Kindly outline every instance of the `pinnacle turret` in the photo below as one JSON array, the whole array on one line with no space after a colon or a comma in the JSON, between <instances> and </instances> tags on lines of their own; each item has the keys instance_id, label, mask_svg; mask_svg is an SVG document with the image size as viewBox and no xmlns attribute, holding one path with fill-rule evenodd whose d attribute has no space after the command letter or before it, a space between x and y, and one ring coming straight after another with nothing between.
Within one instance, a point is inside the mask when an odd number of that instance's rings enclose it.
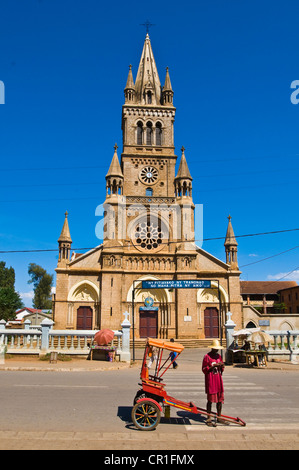
<instances>
[{"instance_id":1,"label":"pinnacle turret","mask_svg":"<svg viewBox=\"0 0 299 470\"><path fill-rule=\"evenodd\" d=\"M230 265L232 269L238 269L237 250L238 243L237 243L232 225L231 221L231 217L229 214L228 219L228 224L225 241L224 246L225 246L226 256L226 263Z\"/></svg>"},{"instance_id":2,"label":"pinnacle turret","mask_svg":"<svg viewBox=\"0 0 299 470\"><path fill-rule=\"evenodd\" d=\"M135 88L132 71L132 65L129 66L129 71L126 86L124 90L125 96L126 103L127 102L133 102L135 98Z\"/></svg>"},{"instance_id":3,"label":"pinnacle turret","mask_svg":"<svg viewBox=\"0 0 299 470\"><path fill-rule=\"evenodd\" d=\"M65 218L63 226L58 242L67 242L72 243L72 241L69 228L68 219L68 213L66 210L65 214Z\"/></svg>"},{"instance_id":4,"label":"pinnacle turret","mask_svg":"<svg viewBox=\"0 0 299 470\"><path fill-rule=\"evenodd\" d=\"M106 176L106 189L107 195L118 194L122 194L123 182L124 177L122 172L117 153L117 148L118 148L117 144L115 144L114 149L114 154L111 162L110 167Z\"/></svg>"},{"instance_id":5,"label":"pinnacle turret","mask_svg":"<svg viewBox=\"0 0 299 470\"><path fill-rule=\"evenodd\" d=\"M65 214L65 218L62 230L60 236L58 240L59 248L59 253L58 266L60 266L64 265L69 261L72 241L69 228L68 219L68 213L66 210Z\"/></svg>"},{"instance_id":6,"label":"pinnacle turret","mask_svg":"<svg viewBox=\"0 0 299 470\"><path fill-rule=\"evenodd\" d=\"M182 154L180 163L177 175L175 178L175 191L176 197L181 197L183 196L192 197L192 178L190 173L185 155L185 149L183 146L181 150Z\"/></svg>"},{"instance_id":7,"label":"pinnacle turret","mask_svg":"<svg viewBox=\"0 0 299 470\"><path fill-rule=\"evenodd\" d=\"M165 83L162 92L162 100L164 105L172 105L173 103L173 92L169 74L169 69L170 68L166 67L166 74Z\"/></svg>"}]
</instances>

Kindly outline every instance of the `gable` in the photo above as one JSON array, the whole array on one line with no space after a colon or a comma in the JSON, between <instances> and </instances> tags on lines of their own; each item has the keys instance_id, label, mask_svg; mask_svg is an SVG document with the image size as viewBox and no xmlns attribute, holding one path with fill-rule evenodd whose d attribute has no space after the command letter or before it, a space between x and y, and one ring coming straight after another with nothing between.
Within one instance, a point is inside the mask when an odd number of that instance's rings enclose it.
<instances>
[{"instance_id":1,"label":"gable","mask_svg":"<svg viewBox=\"0 0 299 470\"><path fill-rule=\"evenodd\" d=\"M219 273L226 273L229 269L229 265L220 260L204 250L202 248L196 247L197 255L197 267L199 271L205 271Z\"/></svg>"},{"instance_id":2,"label":"gable","mask_svg":"<svg viewBox=\"0 0 299 470\"><path fill-rule=\"evenodd\" d=\"M78 256L78 254L70 261L69 266L70 269L74 268L78 269L79 268L99 268L100 266L99 260L101 255L102 247L104 245L100 245L89 251Z\"/></svg>"}]
</instances>

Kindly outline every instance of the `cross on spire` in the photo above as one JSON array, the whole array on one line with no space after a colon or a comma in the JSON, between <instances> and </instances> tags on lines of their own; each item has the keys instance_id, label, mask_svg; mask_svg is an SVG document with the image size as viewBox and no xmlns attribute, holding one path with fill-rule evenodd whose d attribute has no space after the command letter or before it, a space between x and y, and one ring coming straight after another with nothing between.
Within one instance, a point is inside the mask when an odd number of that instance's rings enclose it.
<instances>
[{"instance_id":1,"label":"cross on spire","mask_svg":"<svg viewBox=\"0 0 299 470\"><path fill-rule=\"evenodd\" d=\"M149 28L156 25L152 24L151 24L149 20L146 20L146 22L142 24L139 24L145 27L146 28L146 32L148 35L149 31Z\"/></svg>"}]
</instances>

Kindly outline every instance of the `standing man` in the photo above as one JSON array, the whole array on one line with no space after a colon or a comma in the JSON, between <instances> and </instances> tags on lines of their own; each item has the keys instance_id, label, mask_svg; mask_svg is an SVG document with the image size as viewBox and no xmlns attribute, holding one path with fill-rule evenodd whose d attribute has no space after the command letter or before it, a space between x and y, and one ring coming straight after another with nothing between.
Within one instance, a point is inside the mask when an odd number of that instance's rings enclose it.
<instances>
[{"instance_id":1,"label":"standing man","mask_svg":"<svg viewBox=\"0 0 299 470\"><path fill-rule=\"evenodd\" d=\"M219 423L226 424L226 422L220 418L222 409L222 405L224 402L224 392L223 381L222 376L224 368L224 364L221 357L218 353L218 349L223 349L218 340L214 339L211 345L211 351L203 357L202 370L205 375L205 391L207 395L207 409L208 417L206 422L207 426L214 426L211 420L212 403L216 403L217 415L217 422Z\"/></svg>"},{"instance_id":2,"label":"standing man","mask_svg":"<svg viewBox=\"0 0 299 470\"><path fill-rule=\"evenodd\" d=\"M171 352L169 356L171 361L173 361L173 367L175 370L178 366L177 362L175 360L178 354L179 353L173 352ZM171 337L170 342L174 342L174 339L172 338Z\"/></svg>"}]
</instances>

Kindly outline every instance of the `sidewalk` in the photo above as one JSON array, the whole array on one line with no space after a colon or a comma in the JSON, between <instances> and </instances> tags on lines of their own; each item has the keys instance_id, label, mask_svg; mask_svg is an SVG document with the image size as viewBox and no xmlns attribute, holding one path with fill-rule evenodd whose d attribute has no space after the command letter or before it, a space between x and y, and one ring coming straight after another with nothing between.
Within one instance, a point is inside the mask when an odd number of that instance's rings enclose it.
<instances>
[{"instance_id":1,"label":"sidewalk","mask_svg":"<svg viewBox=\"0 0 299 470\"><path fill-rule=\"evenodd\" d=\"M150 439L147 433L137 431L115 432L82 432L74 430L73 432L57 431L20 431L16 432L7 430L0 430L0 450L100 450L105 451L105 456L111 456L116 451L131 451L134 456L134 451L142 450L145 460L148 451L162 451L172 450L174 455L179 451L189 451L193 452L199 450L299 450L299 433L293 430L275 428L270 432L264 429L249 429L245 428L233 429L208 428L204 425L202 429L191 432L184 430L171 434L171 439L167 432L163 431L150 432ZM151 463L155 462L153 456Z\"/></svg>"},{"instance_id":2,"label":"sidewalk","mask_svg":"<svg viewBox=\"0 0 299 470\"><path fill-rule=\"evenodd\" d=\"M4 363L0 363L0 370L9 371L59 371L63 372L90 371L104 371L125 369L133 367L140 368L143 354L143 350L136 350L136 360L134 364L119 362L112 362L96 360L88 360L84 358L73 357L70 361L58 361L55 363L39 360L38 357L14 356L5 359ZM209 350L201 348L196 348L192 349L186 349L179 358L182 369L187 370L197 364L201 368L202 358ZM267 368L261 368L258 370L291 370L289 371L299 370L299 364L293 364L287 360L274 361L276 362L269 361ZM225 366L231 368L251 368L244 364L236 364Z\"/></svg>"},{"instance_id":3,"label":"sidewalk","mask_svg":"<svg viewBox=\"0 0 299 470\"><path fill-rule=\"evenodd\" d=\"M44 361L40 360L36 357L26 357L14 357L5 359L4 363L0 364L0 370L9 371L47 371L66 372L100 371L124 369L131 367L130 363L101 361L97 360L88 360L85 358L74 358L69 361L58 361L55 363L51 363L48 361Z\"/></svg>"}]
</instances>

